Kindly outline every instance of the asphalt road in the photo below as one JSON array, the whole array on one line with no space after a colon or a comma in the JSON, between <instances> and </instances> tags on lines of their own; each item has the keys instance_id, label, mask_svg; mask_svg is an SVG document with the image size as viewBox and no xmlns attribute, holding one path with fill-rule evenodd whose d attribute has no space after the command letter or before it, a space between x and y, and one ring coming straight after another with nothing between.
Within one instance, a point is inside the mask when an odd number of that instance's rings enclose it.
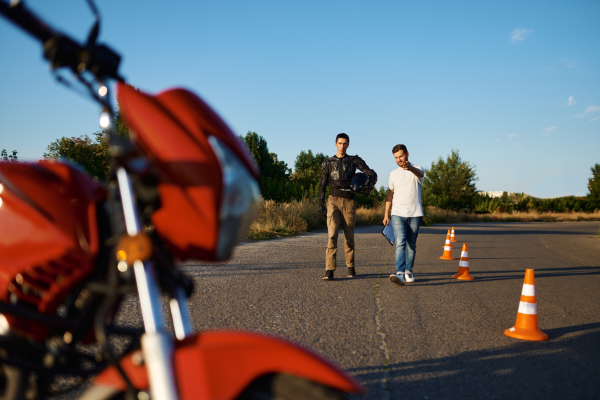
<instances>
[{"instance_id":1,"label":"asphalt road","mask_svg":"<svg viewBox=\"0 0 600 400\"><path fill-rule=\"evenodd\" d=\"M563 222L559 223L484 223L455 225L458 243L452 253L456 261L439 260L448 225L420 228L414 272L416 283L400 286L391 283L387 277L396 270L393 249L380 233L381 227L356 228L356 278L347 278L342 252L338 252L338 268L335 282L323 282L326 232L318 232L278 240L240 244L230 261L220 264L189 262L181 266L195 280L197 289L190 304L196 330L226 328L258 330L286 338L314 349L346 369L369 389L368 398L379 399L506 399L510 398L531 399L600 399L600 241L598 237L598 222ZM507 337L502 333L515 323L526 268L535 269L539 326L550 338L544 342L528 342ZM475 281L459 281L449 278L457 272L462 243L469 245L470 272Z\"/></svg>"}]
</instances>

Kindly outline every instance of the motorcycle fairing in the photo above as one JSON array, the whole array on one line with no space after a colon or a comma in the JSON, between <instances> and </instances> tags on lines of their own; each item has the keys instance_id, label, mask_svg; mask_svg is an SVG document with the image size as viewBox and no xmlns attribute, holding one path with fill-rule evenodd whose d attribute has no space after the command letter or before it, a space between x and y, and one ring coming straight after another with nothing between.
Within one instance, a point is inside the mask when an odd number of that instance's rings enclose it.
<instances>
[{"instance_id":1,"label":"motorcycle fairing","mask_svg":"<svg viewBox=\"0 0 600 400\"><path fill-rule=\"evenodd\" d=\"M259 174L254 162L250 156L244 145L221 118L199 97L188 90L176 88L159 93L157 97L161 102L193 136L193 138L206 140L207 135L212 135L226 144L236 155L257 179Z\"/></svg>"},{"instance_id":2,"label":"motorcycle fairing","mask_svg":"<svg viewBox=\"0 0 600 400\"><path fill-rule=\"evenodd\" d=\"M210 331L177 343L174 358L174 365L180 398L184 400L202 399L221 400L229 400L239 396L251 382L262 375L272 373L285 373L323 384L347 393L363 393L363 388L356 381L330 362L305 349L281 339L255 333L235 331ZM147 372L143 366L137 367L132 365L131 356L125 356L121 364L137 390L148 390ZM119 390L125 390L125 383L114 367L110 367L96 378L94 385L111 386Z\"/></svg>"},{"instance_id":3,"label":"motorcycle fairing","mask_svg":"<svg viewBox=\"0 0 600 400\"><path fill-rule=\"evenodd\" d=\"M193 258L207 260L217 260L217 246L219 235L219 216L223 186L223 177L219 162L208 140L210 136L216 137L229 147L256 178L257 174L256 168L239 140L213 110L194 94L184 89L172 89L153 96L119 83L118 91L124 119L132 129L135 140L145 154L160 170L158 189L161 206L151 217L157 233L176 257L182 260Z\"/></svg>"},{"instance_id":4,"label":"motorcycle fairing","mask_svg":"<svg viewBox=\"0 0 600 400\"><path fill-rule=\"evenodd\" d=\"M66 251L71 244L69 238L55 225L50 221L42 210L38 209L34 203L25 198L16 187L12 187L3 173L0 178L3 188L0 198L2 202L0 208L0 248L0 291L4 292L5 287L13 277L21 271L25 266L56 258ZM0 163L0 171L5 172L7 167L4 163Z\"/></svg>"},{"instance_id":5,"label":"motorcycle fairing","mask_svg":"<svg viewBox=\"0 0 600 400\"><path fill-rule=\"evenodd\" d=\"M41 161L37 163L0 162L0 181L2 185L0 213L0 286L0 301L8 302L11 294L21 300L36 306L39 312L53 312L72 287L83 279L93 268L93 262L99 249L99 242L97 228L96 203L104 199L107 194L102 186L70 164L52 161Z\"/></svg>"}]
</instances>

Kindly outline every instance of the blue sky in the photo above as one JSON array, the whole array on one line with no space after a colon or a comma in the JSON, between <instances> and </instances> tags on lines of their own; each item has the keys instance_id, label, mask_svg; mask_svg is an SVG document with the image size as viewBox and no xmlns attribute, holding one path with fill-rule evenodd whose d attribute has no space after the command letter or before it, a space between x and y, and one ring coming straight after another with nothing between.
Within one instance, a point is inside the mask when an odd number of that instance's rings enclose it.
<instances>
[{"instance_id":1,"label":"blue sky","mask_svg":"<svg viewBox=\"0 0 600 400\"><path fill-rule=\"evenodd\" d=\"M121 71L131 84L152 93L176 86L188 87L209 102L239 135L254 130L268 141L269 148L291 167L301 149L333 155L335 134L345 132L351 136L349 154L358 154L379 174L379 183L387 186L388 174L396 167L390 149L399 142L408 146L411 162L425 166L458 148L463 159L476 165L479 189L525 192L538 197L585 195L591 166L600 162L600 1L327 1L96 1L103 17L100 38L123 55ZM98 131L98 107L51 80L38 44L7 22L0 19L0 149L18 150L20 160L40 160L48 144L63 136L78 136ZM82 40L92 23L91 13L83 0L33 0L25 3L54 26Z\"/></svg>"}]
</instances>

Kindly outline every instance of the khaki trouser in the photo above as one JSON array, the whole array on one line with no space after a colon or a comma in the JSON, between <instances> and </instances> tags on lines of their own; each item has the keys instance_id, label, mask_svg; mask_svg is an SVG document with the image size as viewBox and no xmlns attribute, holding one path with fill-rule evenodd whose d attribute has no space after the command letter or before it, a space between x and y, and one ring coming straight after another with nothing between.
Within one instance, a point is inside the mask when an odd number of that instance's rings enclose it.
<instances>
[{"instance_id":1,"label":"khaki trouser","mask_svg":"<svg viewBox=\"0 0 600 400\"><path fill-rule=\"evenodd\" d=\"M345 255L347 267L354 267L354 232L356 212L356 203L354 199L349 199L338 197L329 196L327 203L327 211L328 243L326 253L326 270L336 270L336 260L337 244L339 228L343 229L345 240Z\"/></svg>"}]
</instances>

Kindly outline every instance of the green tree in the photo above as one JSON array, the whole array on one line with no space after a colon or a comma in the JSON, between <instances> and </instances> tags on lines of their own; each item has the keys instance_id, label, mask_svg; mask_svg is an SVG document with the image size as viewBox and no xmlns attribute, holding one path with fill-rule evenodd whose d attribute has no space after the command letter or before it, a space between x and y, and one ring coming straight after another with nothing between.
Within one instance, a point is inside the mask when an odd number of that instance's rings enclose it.
<instances>
[{"instance_id":1,"label":"green tree","mask_svg":"<svg viewBox=\"0 0 600 400\"><path fill-rule=\"evenodd\" d=\"M105 130L93 133L94 139L92 139L87 135L83 135L79 137L63 137L51 143L47 148L47 153L43 154L44 159L57 159L64 158L76 163L82 167L86 172L97 180L104 181L108 178L110 171L110 159L106 134ZM129 137L131 133L130 129L123 120L121 110L122 108L120 96L117 96L117 103L115 115L113 119L113 125L114 131L118 136L125 137ZM140 91L132 85L127 84L128 87Z\"/></svg>"},{"instance_id":2,"label":"green tree","mask_svg":"<svg viewBox=\"0 0 600 400\"><path fill-rule=\"evenodd\" d=\"M267 141L255 132L249 132L244 136L239 137L248 149L260 172L262 177L267 177L279 179L289 179L290 175L290 170L285 162L279 161L276 154L269 152Z\"/></svg>"},{"instance_id":3,"label":"green tree","mask_svg":"<svg viewBox=\"0 0 600 400\"><path fill-rule=\"evenodd\" d=\"M385 206L385 203L389 189L381 186L379 190L375 187L371 193L367 195L358 193L355 194L355 200L358 206L369 208Z\"/></svg>"},{"instance_id":4,"label":"green tree","mask_svg":"<svg viewBox=\"0 0 600 400\"><path fill-rule=\"evenodd\" d=\"M453 150L445 160L440 156L436 162L432 162L430 169L425 169L425 176L423 184L423 196L424 204L437 206L446 209L472 209L476 195L476 187L474 182L478 180L475 171L475 166L462 160L458 150Z\"/></svg>"},{"instance_id":5,"label":"green tree","mask_svg":"<svg viewBox=\"0 0 600 400\"><path fill-rule=\"evenodd\" d=\"M51 143L47 148L47 153L43 154L44 159L58 159L62 158L67 159L80 165L86 172L97 180L105 181L110 167L107 143L105 141L105 135L101 132L95 132L93 140L86 135L71 138L63 137Z\"/></svg>"},{"instance_id":6,"label":"green tree","mask_svg":"<svg viewBox=\"0 0 600 400\"><path fill-rule=\"evenodd\" d=\"M589 191L588 198L588 207L590 211L600 207L600 164L596 163L595 165L590 168L592 175L589 179L588 187Z\"/></svg>"},{"instance_id":7,"label":"green tree","mask_svg":"<svg viewBox=\"0 0 600 400\"><path fill-rule=\"evenodd\" d=\"M306 151L302 150L297 156L294 165L294 172L291 176L291 179L298 184L307 195L310 196L311 188L319 185L320 179L320 169L321 165L328 157L322 153L313 154L311 150Z\"/></svg>"},{"instance_id":8,"label":"green tree","mask_svg":"<svg viewBox=\"0 0 600 400\"><path fill-rule=\"evenodd\" d=\"M117 102L115 114L113 121L113 125L114 131L118 136L125 137L129 137L131 133L131 129L126 125L122 117L122 106L121 99L119 95L117 95ZM139 92L139 89L132 85L126 84L127 87L135 90Z\"/></svg>"},{"instance_id":9,"label":"green tree","mask_svg":"<svg viewBox=\"0 0 600 400\"><path fill-rule=\"evenodd\" d=\"M255 132L249 132L244 136L239 136L249 151L261 174L259 182L263 198L270 199L281 202L302 198L303 194L302 188L295 182L290 180L290 170L285 162L279 160L276 154L269 151L266 140Z\"/></svg>"},{"instance_id":10,"label":"green tree","mask_svg":"<svg viewBox=\"0 0 600 400\"><path fill-rule=\"evenodd\" d=\"M17 156L18 152L15 150L13 150L11 155L10 156L4 148L0 153L0 160L5 161L11 161L13 162L18 161L18 157Z\"/></svg>"}]
</instances>

